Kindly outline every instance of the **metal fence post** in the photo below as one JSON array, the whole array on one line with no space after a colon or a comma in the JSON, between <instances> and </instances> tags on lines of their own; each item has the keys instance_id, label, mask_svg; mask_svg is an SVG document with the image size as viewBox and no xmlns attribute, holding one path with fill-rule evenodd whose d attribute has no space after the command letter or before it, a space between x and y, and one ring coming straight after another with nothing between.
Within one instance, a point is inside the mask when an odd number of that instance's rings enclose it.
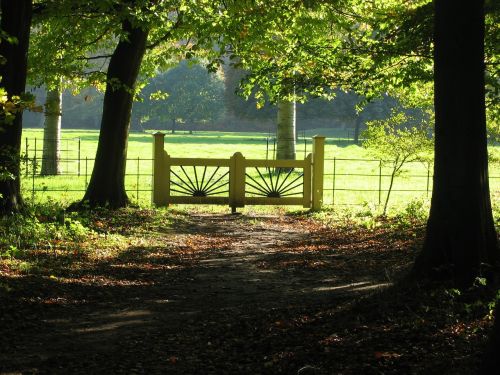
<instances>
[{"instance_id":1,"label":"metal fence post","mask_svg":"<svg viewBox=\"0 0 500 375\"><path fill-rule=\"evenodd\" d=\"M81 172L81 140L82 139L78 138L78 176L80 176Z\"/></svg>"},{"instance_id":2,"label":"metal fence post","mask_svg":"<svg viewBox=\"0 0 500 375\"><path fill-rule=\"evenodd\" d=\"M324 165L324 153L325 137L317 135L313 137L313 167L312 190L312 210L316 211L321 209L323 203Z\"/></svg>"},{"instance_id":3,"label":"metal fence post","mask_svg":"<svg viewBox=\"0 0 500 375\"><path fill-rule=\"evenodd\" d=\"M164 149L164 140L165 134L161 132L157 132L153 134L153 182L152 203L158 206L167 206L168 204L169 189L170 181L169 182L170 173L168 164L166 160L168 156Z\"/></svg>"},{"instance_id":4,"label":"metal fence post","mask_svg":"<svg viewBox=\"0 0 500 375\"><path fill-rule=\"evenodd\" d=\"M332 198L332 206L334 206L335 202L335 193L336 175L336 157L334 157L333 164L334 162L333 169L333 181Z\"/></svg>"},{"instance_id":5,"label":"metal fence post","mask_svg":"<svg viewBox=\"0 0 500 375\"><path fill-rule=\"evenodd\" d=\"M34 200L35 192L35 183L36 165L37 161L36 160L36 153L33 159L32 174L32 197Z\"/></svg>"},{"instance_id":6,"label":"metal fence post","mask_svg":"<svg viewBox=\"0 0 500 375\"><path fill-rule=\"evenodd\" d=\"M429 195L430 179L430 163L429 161L427 168L427 176L426 193L427 198Z\"/></svg>"},{"instance_id":7,"label":"metal fence post","mask_svg":"<svg viewBox=\"0 0 500 375\"><path fill-rule=\"evenodd\" d=\"M87 189L88 185L88 157L85 157L85 190Z\"/></svg>"},{"instance_id":8,"label":"metal fence post","mask_svg":"<svg viewBox=\"0 0 500 375\"><path fill-rule=\"evenodd\" d=\"M25 176L28 177L29 175L29 164L28 153L29 147L28 143L28 139L26 136L25 143Z\"/></svg>"},{"instance_id":9,"label":"metal fence post","mask_svg":"<svg viewBox=\"0 0 500 375\"><path fill-rule=\"evenodd\" d=\"M140 167L140 157L137 157L137 167L136 184L136 195L137 203L139 203L139 185Z\"/></svg>"},{"instance_id":10,"label":"metal fence post","mask_svg":"<svg viewBox=\"0 0 500 375\"><path fill-rule=\"evenodd\" d=\"M382 160L379 160L379 178L378 195L378 202L379 206L381 204L381 200L382 184Z\"/></svg>"}]
</instances>

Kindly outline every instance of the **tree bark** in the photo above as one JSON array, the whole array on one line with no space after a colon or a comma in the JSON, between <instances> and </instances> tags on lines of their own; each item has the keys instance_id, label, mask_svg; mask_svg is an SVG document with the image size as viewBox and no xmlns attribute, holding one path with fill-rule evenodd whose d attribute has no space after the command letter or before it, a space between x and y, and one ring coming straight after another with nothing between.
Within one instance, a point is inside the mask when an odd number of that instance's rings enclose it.
<instances>
[{"instance_id":1,"label":"tree bark","mask_svg":"<svg viewBox=\"0 0 500 375\"><path fill-rule=\"evenodd\" d=\"M121 28L128 37L121 38L111 57L107 73L107 84L104 99L100 133L96 158L91 178L86 192L82 202L91 206L107 206L111 208L125 207L129 203L125 188L125 175L127 151L127 145L134 91L143 56L145 52L148 31L134 26L128 21L124 21Z\"/></svg>"},{"instance_id":2,"label":"tree bark","mask_svg":"<svg viewBox=\"0 0 500 375\"><path fill-rule=\"evenodd\" d=\"M359 144L359 140L360 130L362 122L360 115L356 115L354 133L354 144L358 145Z\"/></svg>"},{"instance_id":3,"label":"tree bark","mask_svg":"<svg viewBox=\"0 0 500 375\"><path fill-rule=\"evenodd\" d=\"M56 87L47 91L45 106L44 138L43 149L41 175L57 175L61 173L60 166L60 147L61 127L62 105L62 90L61 83L60 81Z\"/></svg>"},{"instance_id":4,"label":"tree bark","mask_svg":"<svg viewBox=\"0 0 500 375\"><path fill-rule=\"evenodd\" d=\"M0 44L0 55L5 59L5 63L0 65L0 75L2 79L0 84L6 91L9 99L22 94L25 89L27 70L27 61L32 10L32 0L20 0L16 1L0 1L1 14L0 29L8 35L17 39L17 43L10 43L3 37ZM20 188L20 155L22 124L22 110L16 114L12 123L6 122L4 116L0 116L0 173L10 176L0 178L0 214L6 214L17 211L21 208L23 203Z\"/></svg>"},{"instance_id":5,"label":"tree bark","mask_svg":"<svg viewBox=\"0 0 500 375\"><path fill-rule=\"evenodd\" d=\"M499 357L500 349L500 306L497 304L496 310L494 327L490 337L489 341L480 370L477 374L493 374L497 373L500 368L500 355Z\"/></svg>"},{"instance_id":6,"label":"tree bark","mask_svg":"<svg viewBox=\"0 0 500 375\"><path fill-rule=\"evenodd\" d=\"M484 1L455 2L448 0L435 0L434 60L435 112L435 150L434 183L430 214L423 248L414 265L414 274L421 276L450 277L460 286L470 285L476 276L492 274L485 271L498 266L500 256L492 213L489 189L485 108L484 55Z\"/></svg>"},{"instance_id":7,"label":"tree bark","mask_svg":"<svg viewBox=\"0 0 500 375\"><path fill-rule=\"evenodd\" d=\"M294 160L296 157L296 108L295 101L282 101L280 100L277 105L278 109L277 122L277 148L276 159L290 159Z\"/></svg>"}]
</instances>

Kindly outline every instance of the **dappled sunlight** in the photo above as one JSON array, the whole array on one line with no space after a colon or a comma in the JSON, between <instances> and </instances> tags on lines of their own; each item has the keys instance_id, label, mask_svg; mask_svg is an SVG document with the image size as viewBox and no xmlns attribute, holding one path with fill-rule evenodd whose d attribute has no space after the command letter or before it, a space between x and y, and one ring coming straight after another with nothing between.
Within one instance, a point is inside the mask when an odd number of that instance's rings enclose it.
<instances>
[{"instance_id":1,"label":"dappled sunlight","mask_svg":"<svg viewBox=\"0 0 500 375\"><path fill-rule=\"evenodd\" d=\"M358 282L344 285L336 286L323 286L315 288L312 290L321 292L328 291L336 291L351 292L366 291L379 289L388 287L392 285L392 283L372 283L367 281L365 282Z\"/></svg>"},{"instance_id":2,"label":"dappled sunlight","mask_svg":"<svg viewBox=\"0 0 500 375\"><path fill-rule=\"evenodd\" d=\"M413 256L414 237L391 236L391 228L370 229L359 227L329 228L304 216L236 216L204 214L181 218L178 233L170 227L160 235L157 227L128 229L121 234L100 235L94 248L90 242L80 254L62 250L27 252L23 257L23 262L32 262L32 267L23 271L10 269L9 262L2 260L0 291L11 303L0 307L5 316L25 316L24 320L11 319L12 325L3 328L3 341L17 347L11 369L31 358L30 366L34 368L51 368L50 360L61 362L60 353L72 360L64 365L70 370L90 357L97 367L108 368L108 358L119 358L125 369L135 365L134 358L142 358L149 368L161 367L161 373L196 373L200 362L218 363L221 368L246 352L252 363L246 365L238 364L237 369L259 368L261 373L294 373L306 364L326 366L340 373L362 373L362 364L383 369L403 365L410 358L414 361L427 353L424 346L429 343L441 349L446 338L473 335L472 329L456 323L427 326L426 311L414 306L391 308L407 298L393 288L394 275L407 269ZM355 370L339 366L335 361L337 354L350 359ZM421 343L412 353L402 344L408 337ZM106 236L116 241L109 248L100 245Z\"/></svg>"},{"instance_id":3,"label":"dappled sunlight","mask_svg":"<svg viewBox=\"0 0 500 375\"><path fill-rule=\"evenodd\" d=\"M103 315L99 317L99 321L110 321L103 324L95 325L90 322L79 323L86 326L85 327L72 329L76 333L81 333L85 334L116 330L123 327L143 325L149 323L149 319L152 315L152 312L147 310L127 310L119 312ZM96 320L96 317L92 317L94 321Z\"/></svg>"}]
</instances>

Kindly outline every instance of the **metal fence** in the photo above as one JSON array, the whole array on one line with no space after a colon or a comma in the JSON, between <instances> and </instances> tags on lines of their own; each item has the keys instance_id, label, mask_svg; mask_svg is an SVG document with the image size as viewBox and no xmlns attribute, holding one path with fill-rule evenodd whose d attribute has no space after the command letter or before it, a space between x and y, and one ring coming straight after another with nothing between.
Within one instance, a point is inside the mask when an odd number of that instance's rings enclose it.
<instances>
[{"instance_id":1,"label":"metal fence","mask_svg":"<svg viewBox=\"0 0 500 375\"><path fill-rule=\"evenodd\" d=\"M390 168L382 160L370 159L340 158L335 156L332 144L339 145L339 140L327 139L325 150L324 191L324 204L328 205L343 206L360 205L368 203L375 205L383 204L387 195L391 172ZM84 140L77 138L64 138L61 143L60 174L52 176L41 175L42 152L42 140L25 139L22 167L22 187L25 194L41 197L63 197L69 200L81 199L88 185L95 160L84 153ZM396 178L392 189L390 205L404 203L415 198L430 198L432 191L432 164L415 162L408 163L403 173ZM125 179L126 189L132 201L146 203L151 201L153 164L152 158L135 157L127 159L127 167ZM262 158L275 159L276 151L276 139L272 137L262 137ZM296 158L305 158L312 150L311 140L302 135L297 139ZM494 199L500 199L500 177L495 169L490 177L490 189Z\"/></svg>"}]
</instances>

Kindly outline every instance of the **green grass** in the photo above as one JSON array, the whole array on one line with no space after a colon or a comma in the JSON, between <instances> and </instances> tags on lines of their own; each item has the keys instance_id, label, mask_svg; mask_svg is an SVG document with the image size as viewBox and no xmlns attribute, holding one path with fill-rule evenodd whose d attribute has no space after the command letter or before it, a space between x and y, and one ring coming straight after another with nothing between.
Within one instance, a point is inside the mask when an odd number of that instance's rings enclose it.
<instances>
[{"instance_id":1,"label":"green grass","mask_svg":"<svg viewBox=\"0 0 500 375\"><path fill-rule=\"evenodd\" d=\"M375 206L384 202L389 181L390 170L377 160L373 160L366 150L361 147L351 144L344 139L327 139L325 154L325 203L339 205L358 205L363 203ZM62 168L64 175L49 177L32 176L33 165L28 165L29 170L22 182L25 196L36 190L37 197L53 197L59 200L70 202L81 198L91 173L98 140L98 131L86 131L64 130L62 137ZM248 158L264 159L273 155L273 141L269 141L267 153L266 133L196 132L192 134L165 134L165 149L172 157L228 158L238 151ZM145 133L131 133L129 139L126 186L132 200L144 205L149 204L150 198L152 163L152 135ZM432 170L428 172L428 166L418 162L406 165L406 172L395 180L390 205L395 208L405 205L411 200L418 199L429 200L432 189ZM42 155L43 133L42 129L24 129L22 150L27 152L29 157L35 156L35 138L37 159ZM500 163L496 162L490 165L490 188L494 202L500 201ZM297 157L302 158L312 150L310 139L297 143ZM327 129L315 129L307 132L306 136L317 134L324 134L334 136L343 136L338 131L333 132ZM500 159L500 146L494 146L491 151Z\"/></svg>"}]
</instances>

